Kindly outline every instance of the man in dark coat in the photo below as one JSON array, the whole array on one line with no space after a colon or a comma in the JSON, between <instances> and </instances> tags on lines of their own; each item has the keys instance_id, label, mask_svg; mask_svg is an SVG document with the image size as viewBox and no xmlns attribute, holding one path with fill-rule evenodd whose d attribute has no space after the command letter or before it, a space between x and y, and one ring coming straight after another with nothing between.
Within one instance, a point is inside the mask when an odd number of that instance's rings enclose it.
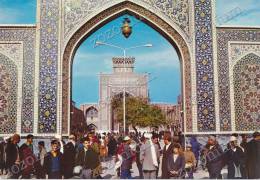
<instances>
[{"instance_id":1,"label":"man in dark coat","mask_svg":"<svg viewBox=\"0 0 260 180\"><path fill-rule=\"evenodd\" d=\"M173 145L174 145L171 141L171 136L170 132L166 132L164 135L164 143L165 145L163 149L162 166L162 177L160 178L165 179L169 179L170 177L170 173L168 169L169 169L168 166L168 162L171 157L172 159L173 153Z\"/></svg>"},{"instance_id":2,"label":"man in dark coat","mask_svg":"<svg viewBox=\"0 0 260 180\"><path fill-rule=\"evenodd\" d=\"M243 151L245 151L247 143L247 135L245 134L241 134L242 142L240 143L240 147L244 148L243 149Z\"/></svg>"},{"instance_id":3,"label":"man in dark coat","mask_svg":"<svg viewBox=\"0 0 260 180\"><path fill-rule=\"evenodd\" d=\"M0 170L1 170L0 174L5 174L5 175L7 174L6 161L6 154L7 140L9 139L8 137L4 137L3 141L0 143Z\"/></svg>"},{"instance_id":4,"label":"man in dark coat","mask_svg":"<svg viewBox=\"0 0 260 180\"><path fill-rule=\"evenodd\" d=\"M196 169L198 164L199 159L199 155L200 151L201 150L200 145L195 136L192 136L190 140L190 143L192 147L192 152L194 153L196 160Z\"/></svg>"},{"instance_id":5,"label":"man in dark coat","mask_svg":"<svg viewBox=\"0 0 260 180\"><path fill-rule=\"evenodd\" d=\"M145 178L143 176L142 164L140 160L140 153L141 147L144 143L145 145L145 139L146 138L142 137L141 136L140 141L137 145L136 148L136 163L139 173L139 178L141 179Z\"/></svg>"},{"instance_id":6,"label":"man in dark coat","mask_svg":"<svg viewBox=\"0 0 260 180\"><path fill-rule=\"evenodd\" d=\"M85 137L87 138L84 138L83 143L84 148L81 149L78 153L76 157L76 166L82 166L82 172L80 176L81 179L86 179L95 178L99 175L94 172L94 171L100 164L99 156L97 152L91 147L91 143L89 137Z\"/></svg>"},{"instance_id":7,"label":"man in dark coat","mask_svg":"<svg viewBox=\"0 0 260 180\"><path fill-rule=\"evenodd\" d=\"M107 147L108 145L108 155L110 156L114 156L116 154L117 144L116 140L115 139L113 133L110 138Z\"/></svg>"},{"instance_id":8,"label":"man in dark coat","mask_svg":"<svg viewBox=\"0 0 260 180\"><path fill-rule=\"evenodd\" d=\"M76 149L76 137L73 135L71 135L70 134L68 143L65 145L64 146L64 151L63 155L64 163L64 178L67 179L72 178L73 176L73 169L75 165Z\"/></svg>"},{"instance_id":9,"label":"man in dark coat","mask_svg":"<svg viewBox=\"0 0 260 180\"><path fill-rule=\"evenodd\" d=\"M185 175L185 158L182 152L181 151L181 145L176 143L173 146L173 155L169 158L168 163L168 170L170 173L171 178L183 178Z\"/></svg>"},{"instance_id":10,"label":"man in dark coat","mask_svg":"<svg viewBox=\"0 0 260 180\"><path fill-rule=\"evenodd\" d=\"M212 135L208 138L208 142L205 148L204 154L206 158L206 166L208 170L209 174L209 178L212 179L222 178L221 171L224 165L224 160L223 151L220 145L217 143L216 138L216 137Z\"/></svg>"},{"instance_id":11,"label":"man in dark coat","mask_svg":"<svg viewBox=\"0 0 260 180\"><path fill-rule=\"evenodd\" d=\"M46 173L48 179L61 179L63 175L64 171L63 159L63 155L60 151L59 149L60 149L58 140L52 140L51 143L51 151L47 153L47 154L44 159L44 164L43 166Z\"/></svg>"},{"instance_id":12,"label":"man in dark coat","mask_svg":"<svg viewBox=\"0 0 260 180\"><path fill-rule=\"evenodd\" d=\"M22 166L21 171L23 180L24 179L30 179L34 169L34 163L36 163L36 157L34 156L33 149L33 136L34 135L30 134L28 136L27 134L26 142L23 144L22 145L19 150L20 154L20 159Z\"/></svg>"},{"instance_id":13,"label":"man in dark coat","mask_svg":"<svg viewBox=\"0 0 260 180\"><path fill-rule=\"evenodd\" d=\"M246 178L245 167L245 154L242 149L238 145L237 139L235 136L231 136L230 141L230 147L225 153L225 159L227 163L228 169L228 174L227 178L230 179L240 178L244 179Z\"/></svg>"},{"instance_id":14,"label":"man in dark coat","mask_svg":"<svg viewBox=\"0 0 260 180\"><path fill-rule=\"evenodd\" d=\"M14 134L11 138L11 141L7 143L6 152L6 165L8 169L8 178L13 179L17 179L19 177L20 173L20 163L19 152L19 148L18 144L20 141L20 136L18 134Z\"/></svg>"},{"instance_id":15,"label":"man in dark coat","mask_svg":"<svg viewBox=\"0 0 260 180\"><path fill-rule=\"evenodd\" d=\"M247 161L246 163L248 174L248 178L253 179L259 179L260 177L260 134L259 132L255 132L253 135L253 139L249 142L247 144L246 149L245 153L246 152Z\"/></svg>"}]
</instances>

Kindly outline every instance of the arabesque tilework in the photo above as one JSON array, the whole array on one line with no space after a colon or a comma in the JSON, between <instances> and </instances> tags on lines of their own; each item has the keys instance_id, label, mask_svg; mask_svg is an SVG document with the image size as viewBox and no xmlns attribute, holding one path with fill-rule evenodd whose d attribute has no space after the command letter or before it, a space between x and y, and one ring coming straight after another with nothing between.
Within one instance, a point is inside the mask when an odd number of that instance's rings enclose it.
<instances>
[{"instance_id":1,"label":"arabesque tilework","mask_svg":"<svg viewBox=\"0 0 260 180\"><path fill-rule=\"evenodd\" d=\"M0 53L0 134L9 134L14 133L16 132L17 120L17 75L18 73L16 65L7 57Z\"/></svg>"},{"instance_id":2,"label":"arabesque tilework","mask_svg":"<svg viewBox=\"0 0 260 180\"><path fill-rule=\"evenodd\" d=\"M38 133L57 133L57 85L58 57L58 53L59 23L60 18L59 13L59 0L41 0L40 17L41 17L40 40L40 75L39 80L40 78L39 87L40 88L39 95L39 112L38 129Z\"/></svg>"},{"instance_id":3,"label":"arabesque tilework","mask_svg":"<svg viewBox=\"0 0 260 180\"><path fill-rule=\"evenodd\" d=\"M213 45L212 22L212 11L211 0L194 0L195 4L195 43L196 64L197 84L197 124L199 132L208 132L216 130L215 111L214 92L214 84L213 61Z\"/></svg>"},{"instance_id":4,"label":"arabesque tilework","mask_svg":"<svg viewBox=\"0 0 260 180\"><path fill-rule=\"evenodd\" d=\"M237 62L233 69L234 83L233 85L234 87L235 102L234 100L235 107L235 129L238 131L246 131L259 130L260 124L260 57L252 53L250 53Z\"/></svg>"},{"instance_id":5,"label":"arabesque tilework","mask_svg":"<svg viewBox=\"0 0 260 180\"><path fill-rule=\"evenodd\" d=\"M34 110L34 91L39 90L34 86L35 58L35 45L36 31L35 27L31 27L27 26L23 27L17 26L5 26L0 28L0 41L5 41L8 42L9 40L11 45L13 41L19 41L23 42L23 53L21 54L23 62L23 73L22 82L23 80L22 87L22 97L17 97L17 101L22 101L21 123L22 124L18 126L21 127L21 133L33 133ZM11 129L14 127L10 127ZM11 50L14 51L15 49ZM16 52L11 52L14 53Z\"/></svg>"},{"instance_id":6,"label":"arabesque tilework","mask_svg":"<svg viewBox=\"0 0 260 180\"><path fill-rule=\"evenodd\" d=\"M219 85L218 83L219 91L219 107L220 127L220 131L231 131L232 129L232 121L236 121L233 118L231 121L231 110L230 87L229 66L229 62L232 61L232 57L229 57L229 52L228 43L231 42L237 42L238 44L241 42L249 42L253 43L256 42L260 42L260 29L256 29L250 28L251 29L241 28L243 29L235 28L217 28L217 42L218 70L218 79ZM237 50L237 54L240 54L239 49L243 50L242 49L243 46ZM257 128L259 129L259 125Z\"/></svg>"}]
</instances>

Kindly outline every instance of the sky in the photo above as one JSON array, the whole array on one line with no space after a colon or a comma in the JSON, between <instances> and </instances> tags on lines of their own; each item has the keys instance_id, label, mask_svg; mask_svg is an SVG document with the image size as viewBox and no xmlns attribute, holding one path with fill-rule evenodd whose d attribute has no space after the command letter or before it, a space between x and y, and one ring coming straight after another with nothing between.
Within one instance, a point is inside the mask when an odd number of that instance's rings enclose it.
<instances>
[{"instance_id":1,"label":"sky","mask_svg":"<svg viewBox=\"0 0 260 180\"><path fill-rule=\"evenodd\" d=\"M83 42L75 54L73 66L73 82L72 97L78 107L81 103L97 103L99 99L98 94L98 74L101 72L112 73L112 64L111 57L124 55L122 51L117 49L105 46L94 47L94 42L98 40L124 47L129 47L148 43L152 43L154 47L148 48L140 48L127 51L127 55L136 57L135 72L142 73L146 72L150 74L149 91L151 100L154 102L176 103L177 97L180 93L181 89L180 68L179 60L176 51L169 42L153 29L144 23L131 16L128 16L131 20L133 27L133 32L127 40L120 34L119 29L125 16L122 16L108 23L95 32ZM216 18L218 26L225 25L260 26L260 0L216 0ZM36 0L0 0L0 24L36 24ZM113 33L108 36L108 31Z\"/></svg>"}]
</instances>

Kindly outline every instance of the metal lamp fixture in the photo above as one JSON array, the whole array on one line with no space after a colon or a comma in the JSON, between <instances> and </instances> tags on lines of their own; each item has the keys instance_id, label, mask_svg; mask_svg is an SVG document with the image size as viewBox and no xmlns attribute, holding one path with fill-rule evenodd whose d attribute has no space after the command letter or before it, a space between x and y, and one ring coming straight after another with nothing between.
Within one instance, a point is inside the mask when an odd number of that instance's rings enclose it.
<instances>
[{"instance_id":1,"label":"metal lamp fixture","mask_svg":"<svg viewBox=\"0 0 260 180\"><path fill-rule=\"evenodd\" d=\"M127 38L131 35L132 31L132 28L130 24L131 22L129 18L124 18L123 24L121 28L122 34L123 34L125 38Z\"/></svg>"}]
</instances>

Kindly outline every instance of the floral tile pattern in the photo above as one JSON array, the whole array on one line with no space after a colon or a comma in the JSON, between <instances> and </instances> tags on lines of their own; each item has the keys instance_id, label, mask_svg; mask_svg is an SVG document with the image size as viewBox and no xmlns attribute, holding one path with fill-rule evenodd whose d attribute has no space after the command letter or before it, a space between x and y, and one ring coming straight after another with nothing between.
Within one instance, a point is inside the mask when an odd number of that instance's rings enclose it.
<instances>
[{"instance_id":1,"label":"floral tile pattern","mask_svg":"<svg viewBox=\"0 0 260 180\"><path fill-rule=\"evenodd\" d=\"M40 37L41 35L40 42L40 80L39 89L40 87L39 96L39 114L38 129L38 133L55 133L57 130L57 71L58 53L59 23L60 18L59 17L59 0L41 0L41 22Z\"/></svg>"},{"instance_id":2,"label":"floral tile pattern","mask_svg":"<svg viewBox=\"0 0 260 180\"><path fill-rule=\"evenodd\" d=\"M218 66L218 71L219 105L220 128L220 131L230 131L232 130L231 121L230 86L229 67L229 63L231 57L229 57L228 44L230 41L239 43L240 42L260 42L260 30L258 29L252 29L225 28L218 28L217 31L217 42L218 48L217 46ZM240 48L242 49L237 49L237 54L239 54L239 51L244 51L245 54L244 48ZM244 131L245 130L250 130L245 127ZM238 112L237 110L234 111ZM235 107L238 108L238 106ZM231 53L232 55L232 50ZM259 125L258 128L259 130Z\"/></svg>"},{"instance_id":3,"label":"floral tile pattern","mask_svg":"<svg viewBox=\"0 0 260 180\"><path fill-rule=\"evenodd\" d=\"M260 57L252 53L250 53L241 59L234 67L233 72L234 80L235 110L235 125L237 131L247 131L259 130L260 124Z\"/></svg>"},{"instance_id":4,"label":"floral tile pattern","mask_svg":"<svg viewBox=\"0 0 260 180\"><path fill-rule=\"evenodd\" d=\"M216 131L215 112L214 93L213 60L213 46L212 23L212 15L211 0L195 0L195 33L195 39L196 43L195 47L196 59L197 86L197 112L198 124L197 122L198 131L201 132Z\"/></svg>"},{"instance_id":5,"label":"floral tile pattern","mask_svg":"<svg viewBox=\"0 0 260 180\"><path fill-rule=\"evenodd\" d=\"M22 120L21 129L21 133L33 133L34 110L34 91L38 91L36 87L35 89L34 82L35 56L35 43L36 31L35 27L0 27L0 41L23 41L23 75L22 97L17 98L18 101L22 101L22 107L21 122ZM16 49L10 45L10 57L17 58L15 54ZM9 125L12 130L13 128L10 123Z\"/></svg>"},{"instance_id":6,"label":"floral tile pattern","mask_svg":"<svg viewBox=\"0 0 260 180\"><path fill-rule=\"evenodd\" d=\"M10 134L16 132L17 118L17 74L18 74L16 65L7 57L3 55L0 52L0 134Z\"/></svg>"},{"instance_id":7,"label":"floral tile pattern","mask_svg":"<svg viewBox=\"0 0 260 180\"><path fill-rule=\"evenodd\" d=\"M64 0L64 35L65 39L71 35L74 31L78 29L80 24L92 14L96 12L97 9L107 6L111 3L117 2L114 0L113 1L109 0ZM146 6L153 12L160 12L164 14L171 21L176 24L189 36L190 31L189 16L189 0L138 0L141 2L147 4Z\"/></svg>"}]
</instances>

